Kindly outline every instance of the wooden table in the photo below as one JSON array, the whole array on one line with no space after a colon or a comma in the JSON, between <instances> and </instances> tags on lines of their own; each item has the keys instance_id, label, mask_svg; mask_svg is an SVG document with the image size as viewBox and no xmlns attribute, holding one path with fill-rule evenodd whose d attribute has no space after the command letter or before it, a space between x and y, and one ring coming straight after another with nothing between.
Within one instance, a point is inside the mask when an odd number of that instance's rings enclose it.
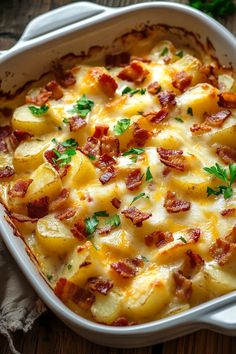
<instances>
[{"instance_id":1,"label":"wooden table","mask_svg":"<svg viewBox=\"0 0 236 354\"><path fill-rule=\"evenodd\" d=\"M60 321L49 311L35 323L32 330L26 334L18 333L14 334L14 339L16 347L22 354L162 354L231 354L235 353L236 343L236 338L213 333L209 331L203 330L187 336L161 344L150 347L138 349L115 349L102 347L91 343L75 334ZM34 17L49 10L63 5L72 2L67 0L0 0L0 50L7 49L14 45L20 36L26 24ZM98 0L93 2L109 6L123 6L145 1L134 0L132 1L126 0ZM236 14L221 22L236 34ZM6 339L0 336L0 354L10 354ZM187 1L175 1L183 3Z\"/></svg>"}]
</instances>

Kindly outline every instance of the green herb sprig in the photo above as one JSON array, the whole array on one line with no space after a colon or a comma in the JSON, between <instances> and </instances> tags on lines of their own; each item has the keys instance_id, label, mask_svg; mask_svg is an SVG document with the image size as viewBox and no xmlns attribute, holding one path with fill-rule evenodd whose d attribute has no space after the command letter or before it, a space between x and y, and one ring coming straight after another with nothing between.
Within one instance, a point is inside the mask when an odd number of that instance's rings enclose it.
<instances>
[{"instance_id":1,"label":"green herb sprig","mask_svg":"<svg viewBox=\"0 0 236 354\"><path fill-rule=\"evenodd\" d=\"M129 128L131 123L130 119L128 119L124 118L124 119L119 120L115 126L114 125L113 130L116 136L121 135Z\"/></svg>"},{"instance_id":2,"label":"green herb sprig","mask_svg":"<svg viewBox=\"0 0 236 354\"><path fill-rule=\"evenodd\" d=\"M214 0L210 1L204 0L189 0L189 5L194 8L202 11L212 17L215 18L223 17L227 15L235 13L236 7L232 0Z\"/></svg>"},{"instance_id":3,"label":"green herb sprig","mask_svg":"<svg viewBox=\"0 0 236 354\"><path fill-rule=\"evenodd\" d=\"M69 113L74 114L76 113L77 114L82 118L85 118L89 112L91 112L92 109L94 105L94 102L86 97L85 93L80 99L76 101L76 104L72 107L74 108L70 110Z\"/></svg>"},{"instance_id":4,"label":"green herb sprig","mask_svg":"<svg viewBox=\"0 0 236 354\"><path fill-rule=\"evenodd\" d=\"M127 86L127 87L124 88L121 94L123 95L129 93L130 96L132 96L137 93L142 94L140 95L144 95L146 92L146 88L142 88L138 89L137 87L137 89L133 89Z\"/></svg>"},{"instance_id":5,"label":"green herb sprig","mask_svg":"<svg viewBox=\"0 0 236 354\"><path fill-rule=\"evenodd\" d=\"M49 109L49 106L47 105L43 105L40 107L32 106L28 106L29 109L33 115L39 117L45 114L46 114Z\"/></svg>"}]
</instances>

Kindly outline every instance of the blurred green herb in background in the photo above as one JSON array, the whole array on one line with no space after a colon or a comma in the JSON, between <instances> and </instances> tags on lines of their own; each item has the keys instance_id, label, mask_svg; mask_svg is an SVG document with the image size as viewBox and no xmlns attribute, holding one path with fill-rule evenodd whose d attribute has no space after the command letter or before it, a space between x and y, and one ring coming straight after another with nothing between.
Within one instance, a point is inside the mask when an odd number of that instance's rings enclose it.
<instances>
[{"instance_id":1,"label":"blurred green herb in background","mask_svg":"<svg viewBox=\"0 0 236 354\"><path fill-rule=\"evenodd\" d=\"M189 2L190 6L194 7L194 8L202 11L210 16L214 18L224 17L227 15L235 13L236 7L233 0L215 0L211 1L205 0L190 0Z\"/></svg>"}]
</instances>

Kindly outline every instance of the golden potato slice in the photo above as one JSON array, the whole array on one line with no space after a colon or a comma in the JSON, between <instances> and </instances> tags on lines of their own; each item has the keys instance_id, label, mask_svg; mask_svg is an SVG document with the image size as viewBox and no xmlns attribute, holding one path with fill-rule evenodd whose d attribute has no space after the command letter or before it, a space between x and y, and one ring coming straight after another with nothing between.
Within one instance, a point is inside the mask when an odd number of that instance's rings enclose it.
<instances>
[{"instance_id":1,"label":"golden potato slice","mask_svg":"<svg viewBox=\"0 0 236 354\"><path fill-rule=\"evenodd\" d=\"M183 71L192 76L191 86L195 85L203 80L204 78L203 74L199 70L202 64L201 63L198 59L188 54L186 55L185 55L170 66L170 69L173 75L174 74Z\"/></svg>"},{"instance_id":2,"label":"golden potato slice","mask_svg":"<svg viewBox=\"0 0 236 354\"><path fill-rule=\"evenodd\" d=\"M91 308L92 315L93 315L96 321L103 323L108 323L108 324L112 322L119 317L120 313L120 295L114 292L110 291L106 296L101 294L96 294L96 299Z\"/></svg>"},{"instance_id":3,"label":"golden potato slice","mask_svg":"<svg viewBox=\"0 0 236 354\"><path fill-rule=\"evenodd\" d=\"M213 143L218 143L224 145L230 146L231 147L236 148L236 141L235 137L236 131L236 125L233 125L226 128L219 130L216 131L211 134L210 135L210 142Z\"/></svg>"}]
</instances>

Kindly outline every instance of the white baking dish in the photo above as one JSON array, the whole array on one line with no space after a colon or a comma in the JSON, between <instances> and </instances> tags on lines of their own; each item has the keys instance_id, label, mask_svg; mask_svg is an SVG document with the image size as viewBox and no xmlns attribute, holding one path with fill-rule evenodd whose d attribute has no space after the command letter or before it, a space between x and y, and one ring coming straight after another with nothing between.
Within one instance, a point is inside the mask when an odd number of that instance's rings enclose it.
<instances>
[{"instance_id":1,"label":"white baking dish","mask_svg":"<svg viewBox=\"0 0 236 354\"><path fill-rule=\"evenodd\" d=\"M28 25L23 35L15 47L8 51L1 54L0 63L0 74L1 90L12 92L29 80L38 78L43 72L47 71L53 59L71 52L78 54L81 50L87 51L93 45L107 46L116 38L143 23L160 24L183 27L187 30L200 35L201 42L206 43L208 37L214 46L221 63L228 65L232 63L236 68L236 41L233 35L217 22L201 13L183 5L163 2L139 4L124 8L112 9L86 2L78 2L53 11L38 17ZM1 206L0 232L8 248L28 280L41 298L56 315L77 333L96 343L116 347L136 347L150 345L170 339L203 328L207 328L230 335L236 335L236 291L203 304L183 313L150 323L128 327L111 327L91 322L75 314L58 299L39 273L38 269L29 258L22 240L14 235L11 227L4 218L4 211Z\"/></svg>"}]
</instances>

